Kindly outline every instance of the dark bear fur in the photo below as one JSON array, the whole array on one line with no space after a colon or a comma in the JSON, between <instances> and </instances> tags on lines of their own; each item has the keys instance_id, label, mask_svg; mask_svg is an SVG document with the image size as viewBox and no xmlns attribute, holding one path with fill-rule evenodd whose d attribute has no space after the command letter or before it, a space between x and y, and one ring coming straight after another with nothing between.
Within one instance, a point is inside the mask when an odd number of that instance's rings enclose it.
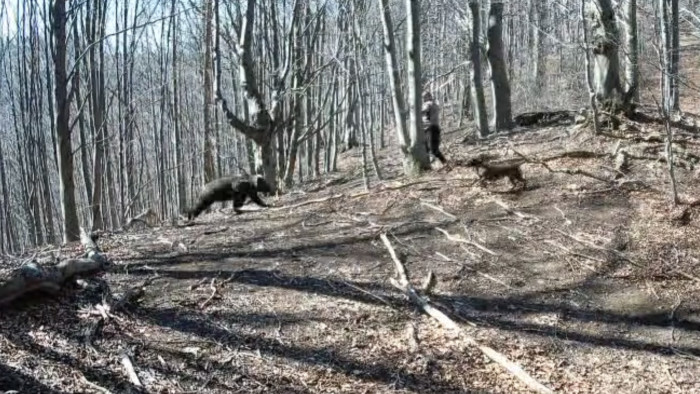
<instances>
[{"instance_id":1,"label":"dark bear fur","mask_svg":"<svg viewBox=\"0 0 700 394\"><path fill-rule=\"evenodd\" d=\"M258 176L250 178L243 178L228 176L217 179L206 184L202 189L197 199L195 207L187 211L188 220L194 219L202 212L210 207L213 203L233 200L234 210L237 214L243 213L240 209L244 204L248 198L256 204L262 207L268 207L268 205L261 200L257 193L270 194L272 190L269 184L262 177Z\"/></svg>"}]
</instances>

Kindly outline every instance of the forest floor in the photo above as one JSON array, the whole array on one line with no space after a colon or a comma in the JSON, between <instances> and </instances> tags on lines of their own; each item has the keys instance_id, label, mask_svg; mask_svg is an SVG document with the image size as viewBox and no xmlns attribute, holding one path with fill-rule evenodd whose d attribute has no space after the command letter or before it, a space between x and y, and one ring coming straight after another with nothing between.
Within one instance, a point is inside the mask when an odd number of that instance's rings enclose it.
<instances>
[{"instance_id":1,"label":"forest floor","mask_svg":"<svg viewBox=\"0 0 700 394\"><path fill-rule=\"evenodd\" d=\"M502 353L542 383L561 393L700 393L700 207L690 208L683 219L669 206L669 177L663 161L633 160L628 176L609 183L585 176L551 172L539 164L522 165L528 187L514 192L504 179L484 187L474 184L474 170L460 166L437 168L418 180L403 180L395 146L378 151L385 181L372 180L369 194L363 188L358 151L342 154L339 172L278 198L266 198L276 206L267 210L248 205L241 216L219 206L199 217L194 225L136 229L119 234L105 234L97 242L115 266L103 278L116 293L152 278L140 303L122 311L94 330L94 305L101 302L100 291L69 289L54 298L28 299L2 311L0 318L0 390L40 393L76 392L245 393L510 393L529 392L520 381L419 310L389 283L395 267L379 235L384 232L401 255L416 287L431 270L439 281L429 301L461 325L468 335ZM464 130L446 132L444 154L457 163L480 152L514 159L509 143L525 155L542 158L576 150L603 154L595 158L561 158L547 162L552 169L581 169L612 180L614 160L607 156L617 143L662 157L663 143L591 136L590 130L560 126L521 130L510 136L463 144ZM700 195L698 174L678 166L679 191L684 202ZM657 124L626 124L628 138L663 132ZM144 388L132 385L120 360L127 354ZM700 156L700 138L682 132L686 152ZM79 254L80 246L73 245L61 254ZM442 230L461 240L451 241Z\"/></svg>"}]
</instances>

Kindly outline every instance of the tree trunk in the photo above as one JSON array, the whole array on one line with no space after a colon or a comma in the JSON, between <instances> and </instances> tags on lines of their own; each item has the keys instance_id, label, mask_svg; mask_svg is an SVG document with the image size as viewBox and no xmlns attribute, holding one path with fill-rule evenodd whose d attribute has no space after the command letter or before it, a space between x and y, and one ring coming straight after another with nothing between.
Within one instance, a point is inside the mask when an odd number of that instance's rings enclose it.
<instances>
[{"instance_id":1,"label":"tree trunk","mask_svg":"<svg viewBox=\"0 0 700 394\"><path fill-rule=\"evenodd\" d=\"M488 26L487 31L488 45L487 55L490 67L492 92L493 112L494 117L492 125L496 131L502 130L512 129L511 93L504 57L502 34L503 2L492 2L490 6Z\"/></svg>"},{"instance_id":2,"label":"tree trunk","mask_svg":"<svg viewBox=\"0 0 700 394\"><path fill-rule=\"evenodd\" d=\"M240 63L239 70L241 84L243 88L253 124L251 125L244 122L231 111L221 91L221 72L219 48L219 36L217 28L216 43L216 96L220 103L230 125L255 141L256 147L255 169L257 173L262 174L274 193L277 189L278 182L277 171L277 152L275 147L277 139L275 135L283 126L284 122L278 118L272 118L271 114L277 114L281 112L277 110L281 104L281 100L273 100L272 111L268 111L258 86L251 49L253 34L253 25L255 16L256 0L247 0L246 13L242 23L239 50ZM289 68L287 63L284 68L280 81L284 81ZM218 0L214 0L216 4L217 27L218 27ZM276 87L280 91L284 88L283 83L282 82ZM293 18L298 18L297 11L295 6ZM281 97L280 93L274 96Z\"/></svg>"},{"instance_id":3,"label":"tree trunk","mask_svg":"<svg viewBox=\"0 0 700 394\"><path fill-rule=\"evenodd\" d=\"M332 93L331 104L329 108L329 115L332 119L329 127L328 150L328 157L327 172L333 172L337 171L337 163L338 133L339 117L336 109L338 102L339 93L338 89L339 81L339 77L334 77L334 88Z\"/></svg>"},{"instance_id":4,"label":"tree trunk","mask_svg":"<svg viewBox=\"0 0 700 394\"><path fill-rule=\"evenodd\" d=\"M174 138L175 162L175 166L178 200L178 212L181 213L187 209L186 187L184 172L185 174L182 146L182 140L180 124L179 80L180 76L177 65L178 65L178 34L173 34L172 39L172 59L171 68L173 88L172 111L172 115ZM177 31L178 23L177 24L178 17L176 16L177 10L177 0L172 0L171 5L171 13L173 20L173 30Z\"/></svg>"},{"instance_id":5,"label":"tree trunk","mask_svg":"<svg viewBox=\"0 0 700 394\"><path fill-rule=\"evenodd\" d=\"M212 112L214 111L213 72L212 68L213 22L213 0L206 0L204 5L205 9L204 14L204 47L203 68L204 80L203 93L204 95L203 100L204 106L203 110L204 124L204 148L203 152L204 166L204 179L206 184L216 178L212 139L214 134L213 127Z\"/></svg>"},{"instance_id":6,"label":"tree trunk","mask_svg":"<svg viewBox=\"0 0 700 394\"><path fill-rule=\"evenodd\" d=\"M4 242L10 252L14 251L15 247L14 241L15 237L13 227L13 220L11 215L10 206L11 205L10 201L11 195L10 195L7 181L7 177L5 169L5 157L3 153L2 142L0 140L0 186L2 193L3 203L0 209L0 218L3 222L4 226L2 230L4 234L5 240Z\"/></svg>"},{"instance_id":7,"label":"tree trunk","mask_svg":"<svg viewBox=\"0 0 700 394\"><path fill-rule=\"evenodd\" d=\"M670 109L675 112L680 111L679 102L679 91L680 85L679 81L680 77L679 73L680 65L679 23L679 0L670 0L670 30L671 35L670 58L671 62L670 71L671 79L670 94Z\"/></svg>"},{"instance_id":8,"label":"tree trunk","mask_svg":"<svg viewBox=\"0 0 700 394\"><path fill-rule=\"evenodd\" d=\"M293 59L292 82L292 90L294 93L292 97L292 109L291 114L293 121L293 127L289 129L288 136L287 162L285 166L286 171L284 175L284 184L287 189L291 188L294 182L294 173L297 169L299 154L299 139L303 132L304 127L303 110L304 95L302 92L302 87L304 83L304 66L303 35L301 29L296 30L293 38L294 42L294 48L292 52ZM304 1L302 7L304 13L308 13L308 2Z\"/></svg>"},{"instance_id":9,"label":"tree trunk","mask_svg":"<svg viewBox=\"0 0 700 394\"><path fill-rule=\"evenodd\" d=\"M530 29L532 37L532 49L533 53L532 60L532 76L534 83L535 91L540 92L544 85L544 81L546 66L546 61L545 52L543 46L543 42L545 38L544 29L544 22L546 9L546 5L542 4L542 0L531 0L531 6L530 13L532 22Z\"/></svg>"},{"instance_id":10,"label":"tree trunk","mask_svg":"<svg viewBox=\"0 0 700 394\"><path fill-rule=\"evenodd\" d=\"M406 0L407 24L406 36L408 101L409 123L408 131L411 144L411 156L404 159L404 171L411 176L418 176L423 170L430 169L430 163L425 141L425 134L422 125L422 118L421 114L422 104L421 58L420 35L420 0Z\"/></svg>"},{"instance_id":11,"label":"tree trunk","mask_svg":"<svg viewBox=\"0 0 700 394\"><path fill-rule=\"evenodd\" d=\"M664 111L667 114L671 112L671 88L672 85L671 80L672 75L671 72L671 55L670 10L670 0L659 0L661 48L661 63L662 67L661 80L661 85L662 103Z\"/></svg>"},{"instance_id":12,"label":"tree trunk","mask_svg":"<svg viewBox=\"0 0 700 394\"><path fill-rule=\"evenodd\" d=\"M63 221L63 232L64 242L70 242L79 240L80 232L75 199L75 189L73 169L73 161L71 141L70 116L70 105L67 92L66 53L66 0L54 0L52 12L52 17L54 40L54 90L56 113L56 129L59 157L60 190Z\"/></svg>"},{"instance_id":13,"label":"tree trunk","mask_svg":"<svg viewBox=\"0 0 700 394\"><path fill-rule=\"evenodd\" d=\"M99 1L95 1L88 10L86 24L89 30L89 34L90 84L90 95L95 141L95 148L93 156L93 178L91 195L92 231L104 229L102 202L105 156L104 146L106 135L105 108L104 61L104 47L102 38L104 34L104 21L102 8L106 6Z\"/></svg>"},{"instance_id":14,"label":"tree trunk","mask_svg":"<svg viewBox=\"0 0 700 394\"><path fill-rule=\"evenodd\" d=\"M405 117L405 108L402 90L400 84L400 73L396 58L396 50L393 25L388 0L380 0L380 13L383 28L385 56L387 71L390 75L390 83L392 94L392 101L398 142L403 156L403 165L405 175L412 177L418 176L424 168L429 168L428 156L423 141L423 132L413 129L416 133L416 138L420 135L420 143L408 133ZM415 80L416 64L410 66L413 73L412 87L413 93L412 109L420 111L420 89L420 80ZM411 33L416 32L419 16L416 9L411 9L414 4L407 4L409 25L413 25L410 29ZM409 56L415 60L414 45L420 41L417 35L412 37L407 34L407 48L409 52ZM418 79L420 76L420 64L418 64ZM412 114L410 118L414 119L418 115ZM421 121L419 115L417 121Z\"/></svg>"},{"instance_id":15,"label":"tree trunk","mask_svg":"<svg viewBox=\"0 0 700 394\"><path fill-rule=\"evenodd\" d=\"M597 99L605 110L616 113L621 103L621 89L619 65L619 33L617 28L615 15L611 0L594 0L588 10L589 26L591 26L590 43L586 43L592 47L594 57L593 61L594 75L593 82Z\"/></svg>"},{"instance_id":16,"label":"tree trunk","mask_svg":"<svg viewBox=\"0 0 700 394\"><path fill-rule=\"evenodd\" d=\"M470 90L474 119L477 125L479 136L484 139L489 133L482 79L482 75L480 39L481 29L479 3L476 1L470 1L469 6L472 17L472 37L470 41L470 55L471 61L470 84Z\"/></svg>"},{"instance_id":17,"label":"tree trunk","mask_svg":"<svg viewBox=\"0 0 700 394\"><path fill-rule=\"evenodd\" d=\"M625 0L624 4L625 10L625 20L624 20L626 44L625 49L625 98L624 102L626 108L639 101L639 75L638 58L639 60L638 47L637 18L637 0Z\"/></svg>"}]
</instances>

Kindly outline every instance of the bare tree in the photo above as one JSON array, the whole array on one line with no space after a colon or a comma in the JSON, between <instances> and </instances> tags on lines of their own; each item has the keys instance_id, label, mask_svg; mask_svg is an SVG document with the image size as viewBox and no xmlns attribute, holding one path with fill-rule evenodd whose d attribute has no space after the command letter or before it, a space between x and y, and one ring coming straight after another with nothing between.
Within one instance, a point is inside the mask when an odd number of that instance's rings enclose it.
<instances>
[{"instance_id":1,"label":"bare tree","mask_svg":"<svg viewBox=\"0 0 700 394\"><path fill-rule=\"evenodd\" d=\"M104 221L102 208L103 198L103 178L104 174L106 129L105 108L106 104L105 97L104 64L104 35L106 8L105 2L101 0L87 3L86 20L89 54L90 95L92 123L95 137L94 141L95 145L93 157L93 178L91 194L92 230L100 230L104 228Z\"/></svg>"},{"instance_id":2,"label":"bare tree","mask_svg":"<svg viewBox=\"0 0 700 394\"><path fill-rule=\"evenodd\" d=\"M79 223L77 213L75 197L75 187L73 169L73 159L71 143L70 112L70 100L68 96L66 65L66 0L54 0L52 12L54 40L54 90L56 113L56 129L58 148L61 203L63 220L63 238L65 243L79 240Z\"/></svg>"},{"instance_id":3,"label":"bare tree","mask_svg":"<svg viewBox=\"0 0 700 394\"><path fill-rule=\"evenodd\" d=\"M289 71L289 61L291 56L287 52L287 60L275 78L275 90L272 95L271 109L268 108L259 89L252 53L253 27L257 0L248 0L245 15L242 22L240 40L236 46L240 60L239 77L244 91L250 114L252 125L241 120L230 110L221 90L221 73L219 45L215 47L216 59L216 73L217 77L216 96L220 103L230 125L254 141L256 145L256 172L263 174L273 191L277 190L278 178L277 174L276 133L285 127L285 123L281 116L282 94L284 87L284 82ZM293 20L297 19L298 0L294 6ZM217 44L219 33L217 21ZM217 9L219 0L215 0ZM293 21L292 26L297 25ZM218 19L218 10L216 14Z\"/></svg>"},{"instance_id":4,"label":"bare tree","mask_svg":"<svg viewBox=\"0 0 700 394\"><path fill-rule=\"evenodd\" d=\"M639 59L638 46L637 23L637 0L624 0L625 13L624 11L625 42L625 106L628 107L633 103L639 102Z\"/></svg>"},{"instance_id":5,"label":"bare tree","mask_svg":"<svg viewBox=\"0 0 700 394\"><path fill-rule=\"evenodd\" d=\"M204 54L202 63L204 77L203 96L204 109L203 107L204 121L204 133L203 137L204 141L203 157L204 161L204 178L205 182L210 182L216 177L214 161L214 155L212 142L214 131L213 119L214 106L212 50L213 42L213 0L205 0L204 5Z\"/></svg>"},{"instance_id":6,"label":"bare tree","mask_svg":"<svg viewBox=\"0 0 700 394\"><path fill-rule=\"evenodd\" d=\"M680 110L680 74L680 37L679 14L679 0L671 0L671 5L670 9L671 13L671 64L672 85L671 94L671 109L676 112Z\"/></svg>"},{"instance_id":7,"label":"bare tree","mask_svg":"<svg viewBox=\"0 0 700 394\"><path fill-rule=\"evenodd\" d=\"M393 24L387 0L380 0L380 12L384 34L384 46L387 71L390 77L390 83L392 91L392 97L397 135L403 158L404 173L409 176L418 176L424 169L429 168L429 162L424 140L423 132L419 127L422 120L419 115L420 107L420 75L416 75L416 63L410 66L410 70L409 94L411 110L417 112L411 115L411 122L415 121L409 132L405 120L405 106L403 100L403 94L401 90L399 68L396 58L396 50ZM415 58L421 54L415 54L416 46L420 46L419 37L413 34L418 26L412 26L406 38L410 60L409 63L421 60ZM419 9L415 1L406 0L409 25L418 25ZM420 66L418 62L417 69L420 73Z\"/></svg>"},{"instance_id":8,"label":"bare tree","mask_svg":"<svg viewBox=\"0 0 700 394\"><path fill-rule=\"evenodd\" d=\"M619 45L620 41L614 9L611 0L592 0L589 4L587 13L590 21L589 26L591 27L590 42L586 44L591 46L594 55L593 62L594 75L593 82L597 99L605 110L618 110L622 102L619 63Z\"/></svg>"},{"instance_id":9,"label":"bare tree","mask_svg":"<svg viewBox=\"0 0 700 394\"><path fill-rule=\"evenodd\" d=\"M422 125L422 118L421 114L422 104L422 76L421 72L420 17L421 13L420 0L405 0L407 16L406 37L408 99L409 103L408 109L409 115L409 136L413 144L413 156L410 166L414 166L409 173L416 175L422 170L430 168L429 158L425 146L425 136Z\"/></svg>"},{"instance_id":10,"label":"bare tree","mask_svg":"<svg viewBox=\"0 0 700 394\"><path fill-rule=\"evenodd\" d=\"M502 33L503 7L503 3L494 1L490 5L487 34L488 40L488 46L487 55L490 67L493 107L493 126L495 130L502 130L512 128L511 96L510 88L504 55Z\"/></svg>"},{"instance_id":11,"label":"bare tree","mask_svg":"<svg viewBox=\"0 0 700 394\"><path fill-rule=\"evenodd\" d=\"M481 59L480 37L481 33L480 12L478 1L470 1L469 6L472 19L472 36L470 42L470 57L471 61L470 80L470 92L474 117L480 137L485 138L489 133L481 71L482 64Z\"/></svg>"},{"instance_id":12,"label":"bare tree","mask_svg":"<svg viewBox=\"0 0 700 394\"><path fill-rule=\"evenodd\" d=\"M13 222L11 218L11 213L10 208L11 204L6 171L5 170L5 156L3 153L2 141L0 141L0 189L2 192L2 209L0 209L0 222L2 222L0 226L2 245L0 245L3 252L6 250L14 250L14 243L15 236L13 226Z\"/></svg>"},{"instance_id":13,"label":"bare tree","mask_svg":"<svg viewBox=\"0 0 700 394\"><path fill-rule=\"evenodd\" d=\"M599 134L598 113L598 109L596 100L596 96L591 73L591 61L590 50L587 45L588 41L588 31L585 14L585 3L582 1L580 8L580 15L583 25L583 44L585 64L585 77L589 93L589 103L592 113L591 115L592 119L594 134Z\"/></svg>"},{"instance_id":14,"label":"bare tree","mask_svg":"<svg viewBox=\"0 0 700 394\"><path fill-rule=\"evenodd\" d=\"M178 34L174 33L172 37L172 46L171 69L173 89L172 100L172 117L174 138L173 139L173 148L175 152L175 174L177 187L178 203L178 212L183 213L187 207L187 202L185 186L183 151L182 142L180 112L180 74L178 68ZM171 10L173 30L177 31L179 26L177 12L177 0L171 0Z\"/></svg>"},{"instance_id":15,"label":"bare tree","mask_svg":"<svg viewBox=\"0 0 700 394\"><path fill-rule=\"evenodd\" d=\"M535 91L540 92L543 87L546 65L546 59L543 45L545 37L544 27L544 22L547 6L543 4L543 0L529 0L529 13L530 25L529 32L531 36L531 52L532 76L534 83Z\"/></svg>"}]
</instances>

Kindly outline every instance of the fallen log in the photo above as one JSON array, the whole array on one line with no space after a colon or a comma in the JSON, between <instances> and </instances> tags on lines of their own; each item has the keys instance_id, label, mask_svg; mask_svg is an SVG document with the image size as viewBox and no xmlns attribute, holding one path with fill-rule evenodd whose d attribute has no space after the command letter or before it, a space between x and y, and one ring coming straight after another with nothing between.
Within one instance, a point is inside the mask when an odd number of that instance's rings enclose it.
<instances>
[{"instance_id":1,"label":"fallen log","mask_svg":"<svg viewBox=\"0 0 700 394\"><path fill-rule=\"evenodd\" d=\"M86 250L84 257L64 260L54 265L42 264L34 260L21 266L16 269L0 273L0 306L4 306L27 293L40 292L56 294L67 280L80 276L88 276L103 272L108 268L109 262L86 231L81 228L80 233L80 241Z\"/></svg>"},{"instance_id":2,"label":"fallen log","mask_svg":"<svg viewBox=\"0 0 700 394\"><path fill-rule=\"evenodd\" d=\"M550 111L548 112L535 112L523 113L515 116L513 120L514 124L521 127L534 126L536 125L542 127L558 124L565 125L569 125L574 123L576 115L576 113L572 111Z\"/></svg>"}]
</instances>

